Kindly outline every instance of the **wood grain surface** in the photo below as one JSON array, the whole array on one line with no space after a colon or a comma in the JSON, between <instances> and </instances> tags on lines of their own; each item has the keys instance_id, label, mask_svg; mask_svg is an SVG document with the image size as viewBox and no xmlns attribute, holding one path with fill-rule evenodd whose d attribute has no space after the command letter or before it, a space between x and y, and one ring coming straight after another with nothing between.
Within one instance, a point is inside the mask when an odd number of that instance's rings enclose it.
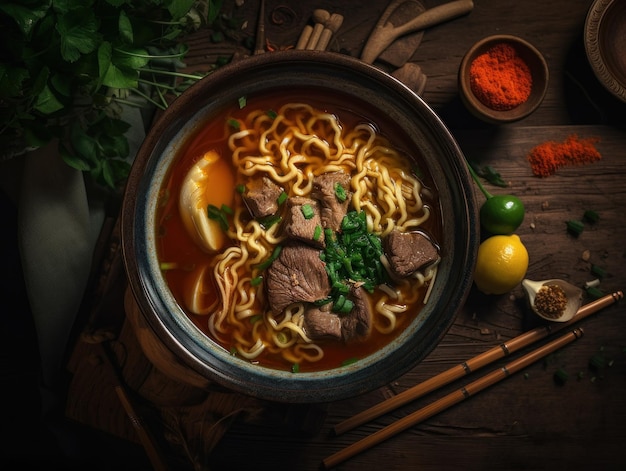
<instances>
[{"instance_id":1,"label":"wood grain surface","mask_svg":"<svg viewBox=\"0 0 626 471\"><path fill-rule=\"evenodd\" d=\"M528 279L562 278L580 286L595 278L590 267L597 264L607 271L599 286L605 293L626 289L626 124L626 105L616 100L596 82L586 60L582 38L583 24L592 0L523 0L515 2L476 0L471 14L427 30L411 60L429 77L422 97L440 115L470 162L494 167L509 184L507 188L487 187L492 192L518 195L526 207L526 219L517 232L529 251ZM504 381L361 454L336 467L342 470L551 470L626 469L626 431L626 319L623 302L607 308L580 323L585 332L583 338ZM353 399L311 406L260 404L240 396L210 410L211 395L202 389L172 385L142 357L123 315L124 273L111 271L110 262L95 297L91 329L113 312L119 341L133 350L136 360L123 371L161 440L170 453L174 469L239 470L244 469L317 470L323 458L492 370L480 371L338 437L329 436L334 424L540 324L528 310L521 285L505 296L486 296L472 290L463 310L439 345L420 365L387 386ZM490 34L516 34L534 44L547 58L551 79L543 104L534 114L517 123L496 127L479 122L462 107L457 92L457 70L463 56L472 43ZM330 42L329 50L358 57L368 35L387 5L386 1L361 2L356 0L304 2L267 0L266 38L276 47L293 46L315 7L345 15L342 27ZM70 368L74 376L66 413L72 419L138 444L113 390L102 389L84 342L78 341ZM602 160L593 164L563 168L548 178L534 177L526 157L533 147L545 141L562 141L574 133L583 138L597 137ZM219 433L206 437L184 428L186 439L173 440L164 425L198 410L230 419ZM205 30L194 34L187 63L190 70L200 69L223 55L252 53L240 44L212 44ZM240 8L225 0L225 7L248 22L241 35L254 37L258 2L245 1ZM576 237L566 231L566 220L581 219L585 210L596 210L601 218ZM187 397L189 402L176 411L176 404L158 404L158 398ZM597 353L607 357L611 365L599 370L588 364ZM561 368L569 377L561 386L554 381L554 373ZM196 455L184 454L185 441L196 444ZM441 5L443 1L423 0L425 8ZM116 242L114 229L103 240ZM509 358L494 363L494 369L508 363ZM390 72L388 64L377 64Z\"/></svg>"}]
</instances>

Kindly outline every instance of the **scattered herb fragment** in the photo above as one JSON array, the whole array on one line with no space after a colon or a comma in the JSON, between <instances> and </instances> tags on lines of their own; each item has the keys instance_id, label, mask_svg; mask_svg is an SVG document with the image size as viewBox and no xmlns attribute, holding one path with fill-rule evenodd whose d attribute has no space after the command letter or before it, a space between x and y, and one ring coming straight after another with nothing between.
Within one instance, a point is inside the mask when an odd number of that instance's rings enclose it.
<instances>
[{"instance_id":1,"label":"scattered herb fragment","mask_svg":"<svg viewBox=\"0 0 626 471\"><path fill-rule=\"evenodd\" d=\"M477 165L470 163L471 167L473 168L477 175L483 178L493 185L501 187L508 187L508 185L502 178L500 174L493 167L489 166L478 167Z\"/></svg>"},{"instance_id":2,"label":"scattered herb fragment","mask_svg":"<svg viewBox=\"0 0 626 471\"><path fill-rule=\"evenodd\" d=\"M322 228L320 225L316 225L313 235L313 240L318 241L320 238L322 234Z\"/></svg>"},{"instance_id":3,"label":"scattered herb fragment","mask_svg":"<svg viewBox=\"0 0 626 471\"><path fill-rule=\"evenodd\" d=\"M243 97L239 97L238 102L239 108L242 109L246 106L247 102L247 100L245 96L241 96Z\"/></svg>"},{"instance_id":4,"label":"scattered herb fragment","mask_svg":"<svg viewBox=\"0 0 626 471\"><path fill-rule=\"evenodd\" d=\"M584 226L582 222L578 220L568 220L567 222L566 220L567 231L571 234L577 237L583 232L584 228Z\"/></svg>"},{"instance_id":5,"label":"scattered herb fragment","mask_svg":"<svg viewBox=\"0 0 626 471\"><path fill-rule=\"evenodd\" d=\"M347 199L347 195L344 188L343 187L338 181L335 185L335 194L338 201L343 202Z\"/></svg>"},{"instance_id":6,"label":"scattered herb fragment","mask_svg":"<svg viewBox=\"0 0 626 471\"><path fill-rule=\"evenodd\" d=\"M277 203L278 205L282 205L288 198L288 196L286 192L284 191L282 191L280 195L279 195L277 199Z\"/></svg>"},{"instance_id":7,"label":"scattered herb fragment","mask_svg":"<svg viewBox=\"0 0 626 471\"><path fill-rule=\"evenodd\" d=\"M597 265L593 264L591 267L591 273L595 275L599 278L604 278L606 275L606 270L601 267L600 267Z\"/></svg>"},{"instance_id":8,"label":"scattered herb fragment","mask_svg":"<svg viewBox=\"0 0 626 471\"><path fill-rule=\"evenodd\" d=\"M300 365L296 363L294 364L293 364L291 369L292 373L298 373L300 370Z\"/></svg>"},{"instance_id":9,"label":"scattered herb fragment","mask_svg":"<svg viewBox=\"0 0 626 471\"><path fill-rule=\"evenodd\" d=\"M265 113L271 118L274 119L277 117L277 113L273 110L269 110Z\"/></svg>"},{"instance_id":10,"label":"scattered herb fragment","mask_svg":"<svg viewBox=\"0 0 626 471\"><path fill-rule=\"evenodd\" d=\"M348 366L357 362L358 360L358 358L354 357L352 358L347 359L343 361L342 360L341 366Z\"/></svg>"},{"instance_id":11,"label":"scattered herb fragment","mask_svg":"<svg viewBox=\"0 0 626 471\"><path fill-rule=\"evenodd\" d=\"M246 186L243 184L238 184L236 187L236 191L241 194L244 194L246 190Z\"/></svg>"},{"instance_id":12,"label":"scattered herb fragment","mask_svg":"<svg viewBox=\"0 0 626 471\"><path fill-rule=\"evenodd\" d=\"M593 370L597 372L601 371L602 370L606 367L608 366L608 362L605 356L599 353L596 353L590 358L589 363L589 367Z\"/></svg>"},{"instance_id":13,"label":"scattered herb fragment","mask_svg":"<svg viewBox=\"0 0 626 471\"><path fill-rule=\"evenodd\" d=\"M255 323L261 320L263 316L261 314L257 314L255 315L250 317L249 319L250 323L254 324Z\"/></svg>"},{"instance_id":14,"label":"scattered herb fragment","mask_svg":"<svg viewBox=\"0 0 626 471\"><path fill-rule=\"evenodd\" d=\"M598 288L596 287L590 287L586 288L586 290L587 295L593 300L598 299L604 296L604 292Z\"/></svg>"},{"instance_id":15,"label":"scattered herb fragment","mask_svg":"<svg viewBox=\"0 0 626 471\"><path fill-rule=\"evenodd\" d=\"M232 118L227 120L227 124L232 128L237 131L241 130L240 129L240 124L238 120Z\"/></svg>"},{"instance_id":16,"label":"scattered herb fragment","mask_svg":"<svg viewBox=\"0 0 626 471\"><path fill-rule=\"evenodd\" d=\"M307 204L303 204L301 207L301 211L305 219L311 219L314 215L314 211L311 205Z\"/></svg>"},{"instance_id":17,"label":"scattered herb fragment","mask_svg":"<svg viewBox=\"0 0 626 471\"><path fill-rule=\"evenodd\" d=\"M229 227L228 219L228 215L232 214L233 210L226 205L222 205L221 208L216 207L215 205L209 204L207 208L207 214L209 219L215 220L219 223L222 230L227 231Z\"/></svg>"},{"instance_id":18,"label":"scattered herb fragment","mask_svg":"<svg viewBox=\"0 0 626 471\"><path fill-rule=\"evenodd\" d=\"M274 225L278 223L282 220L281 216L274 214L275 215L270 215L263 218L259 219L259 222L266 230L270 228Z\"/></svg>"},{"instance_id":19,"label":"scattered herb fragment","mask_svg":"<svg viewBox=\"0 0 626 471\"><path fill-rule=\"evenodd\" d=\"M261 284L263 280L263 278L262 276L258 276L253 278L252 278L250 282L251 286L257 286Z\"/></svg>"},{"instance_id":20,"label":"scattered herb fragment","mask_svg":"<svg viewBox=\"0 0 626 471\"><path fill-rule=\"evenodd\" d=\"M279 245L274 248L274 249L270 257L263 262L259 264L256 268L261 271L264 270L270 266L273 262L273 261L277 259L283 247Z\"/></svg>"},{"instance_id":21,"label":"scattered herb fragment","mask_svg":"<svg viewBox=\"0 0 626 471\"><path fill-rule=\"evenodd\" d=\"M591 210L587 210L584 212L583 219L586 221L590 223L596 223L599 219L599 214L595 211Z\"/></svg>"},{"instance_id":22,"label":"scattered herb fragment","mask_svg":"<svg viewBox=\"0 0 626 471\"><path fill-rule=\"evenodd\" d=\"M160 270L165 271L174 269L178 268L178 263L174 262L164 262L160 263Z\"/></svg>"},{"instance_id":23,"label":"scattered herb fragment","mask_svg":"<svg viewBox=\"0 0 626 471\"><path fill-rule=\"evenodd\" d=\"M569 377L568 373L562 368L558 368L555 372L553 376L554 379L557 384L562 385L566 383Z\"/></svg>"}]
</instances>

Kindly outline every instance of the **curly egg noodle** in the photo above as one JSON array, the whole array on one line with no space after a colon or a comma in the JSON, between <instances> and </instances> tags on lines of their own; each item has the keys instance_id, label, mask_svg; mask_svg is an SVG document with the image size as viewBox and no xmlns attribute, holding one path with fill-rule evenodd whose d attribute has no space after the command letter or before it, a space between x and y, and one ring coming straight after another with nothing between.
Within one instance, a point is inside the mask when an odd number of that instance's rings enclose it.
<instances>
[{"instance_id":1,"label":"curly egg noodle","mask_svg":"<svg viewBox=\"0 0 626 471\"><path fill-rule=\"evenodd\" d=\"M345 172L351 176L351 209L366 212L368 230L384 238L395 228L405 231L418 229L431 215L430 206L422 202L423 185L412 171L409 159L399 153L370 124L360 124L351 129L344 129L334 114L322 112L304 103L287 103L274 114L263 110L251 111L232 128L228 143L237 184L243 185L265 176L280 186L290 196L310 196L314 177L329 172ZM199 269L193 271L189 283L204 288L193 290L195 298L185 303L195 314L208 316L208 330L213 338L243 358L260 362L265 355L281 356L288 365L319 362L325 355L325 341L313 341L303 328L305 307L302 303L293 304L283 312L273 312L267 301L263 285L252 282L264 273L257 266L269 258L276 246L283 242L279 223L267 229L252 217L238 196L226 236L231 241ZM373 329L383 334L393 333L401 324L399 317L425 300L427 287L436 274L436 266L405 280L394 280L394 285L379 286L372 295ZM218 288L218 296L207 296L211 301L205 305L200 298L213 289Z\"/></svg>"}]
</instances>

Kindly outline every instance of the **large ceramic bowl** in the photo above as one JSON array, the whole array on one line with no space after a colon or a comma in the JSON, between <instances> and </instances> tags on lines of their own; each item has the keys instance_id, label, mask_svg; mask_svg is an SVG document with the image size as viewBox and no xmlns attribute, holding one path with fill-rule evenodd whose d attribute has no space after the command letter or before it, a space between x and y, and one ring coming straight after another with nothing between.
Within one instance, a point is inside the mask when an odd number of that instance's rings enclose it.
<instances>
[{"instance_id":1,"label":"large ceramic bowl","mask_svg":"<svg viewBox=\"0 0 626 471\"><path fill-rule=\"evenodd\" d=\"M136 304L159 340L176 358L193 371L232 390L272 401L309 403L343 399L372 390L394 380L414 367L430 353L449 329L469 292L479 238L476 206L472 183L462 152L449 131L429 106L400 82L375 68L356 59L335 53L312 51L281 51L247 58L222 68L192 87L175 101L149 132L137 156L128 181L123 207L122 225L124 262ZM197 126L226 103L270 89L287 89L295 85L307 88L310 94L341 93L375 111L379 119L403 130L414 149L422 155L439 193L442 217L441 246L442 261L428 301L419 314L389 345L355 363L326 371L296 373L258 366L234 356L211 340L192 323L172 296L160 271L155 240L155 216L160 188L177 151Z\"/></svg>"}]
</instances>

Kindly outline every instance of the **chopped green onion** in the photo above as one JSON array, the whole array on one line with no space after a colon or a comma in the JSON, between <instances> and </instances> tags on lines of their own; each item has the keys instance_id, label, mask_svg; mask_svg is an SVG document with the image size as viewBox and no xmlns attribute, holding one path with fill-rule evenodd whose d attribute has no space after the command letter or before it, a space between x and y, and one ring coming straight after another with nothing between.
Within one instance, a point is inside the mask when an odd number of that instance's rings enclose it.
<instances>
[{"instance_id":1,"label":"chopped green onion","mask_svg":"<svg viewBox=\"0 0 626 471\"><path fill-rule=\"evenodd\" d=\"M291 369L292 373L299 373L300 369L300 365L296 363L292 365Z\"/></svg>"},{"instance_id":2,"label":"chopped green onion","mask_svg":"<svg viewBox=\"0 0 626 471\"><path fill-rule=\"evenodd\" d=\"M311 219L314 215L314 211L311 205L307 204L303 204L301 207L301 211L305 219Z\"/></svg>"},{"instance_id":3,"label":"chopped green onion","mask_svg":"<svg viewBox=\"0 0 626 471\"><path fill-rule=\"evenodd\" d=\"M350 313L354 306L354 302L349 299L345 298L345 300L341 308L341 309L334 311L340 314L346 314Z\"/></svg>"},{"instance_id":4,"label":"chopped green onion","mask_svg":"<svg viewBox=\"0 0 626 471\"><path fill-rule=\"evenodd\" d=\"M235 346L234 346L230 348L230 355L233 356L237 356L238 352Z\"/></svg>"},{"instance_id":5,"label":"chopped green onion","mask_svg":"<svg viewBox=\"0 0 626 471\"><path fill-rule=\"evenodd\" d=\"M246 190L246 186L243 184L238 184L236 187L236 191L241 194L244 194Z\"/></svg>"},{"instance_id":6,"label":"chopped green onion","mask_svg":"<svg viewBox=\"0 0 626 471\"><path fill-rule=\"evenodd\" d=\"M239 97L238 102L239 108L242 109L246 106L247 102L247 100L245 96L241 96L243 97Z\"/></svg>"},{"instance_id":7,"label":"chopped green onion","mask_svg":"<svg viewBox=\"0 0 626 471\"><path fill-rule=\"evenodd\" d=\"M208 218L218 221L223 231L228 231L229 225L227 215L229 214L228 212L229 210L232 214L232 210L227 206L223 204L221 208L217 208L215 205L209 204L207 208L207 214Z\"/></svg>"},{"instance_id":8,"label":"chopped green onion","mask_svg":"<svg viewBox=\"0 0 626 471\"><path fill-rule=\"evenodd\" d=\"M606 269L605 271L602 267L596 266L598 265L593 264L591 268L591 273L599 277L600 278L604 278L606 275Z\"/></svg>"},{"instance_id":9,"label":"chopped green onion","mask_svg":"<svg viewBox=\"0 0 626 471\"><path fill-rule=\"evenodd\" d=\"M584 213L583 218L587 221L591 223L596 223L599 219L599 215L596 211L590 210L586 210Z\"/></svg>"},{"instance_id":10,"label":"chopped green onion","mask_svg":"<svg viewBox=\"0 0 626 471\"><path fill-rule=\"evenodd\" d=\"M257 286L262 283L263 279L263 277L262 276L258 276L253 278L252 278L250 282L251 286Z\"/></svg>"},{"instance_id":11,"label":"chopped green onion","mask_svg":"<svg viewBox=\"0 0 626 471\"><path fill-rule=\"evenodd\" d=\"M358 360L358 358L354 357L350 358L349 358L343 361L342 360L341 366L348 366L357 362Z\"/></svg>"},{"instance_id":12,"label":"chopped green onion","mask_svg":"<svg viewBox=\"0 0 626 471\"><path fill-rule=\"evenodd\" d=\"M349 293L350 289L350 287L345 283L341 281L337 280L332 283L332 288L336 293L345 294Z\"/></svg>"},{"instance_id":13,"label":"chopped green onion","mask_svg":"<svg viewBox=\"0 0 626 471\"><path fill-rule=\"evenodd\" d=\"M316 225L313 235L313 240L318 241L320 238L322 234L322 229L320 225Z\"/></svg>"},{"instance_id":14,"label":"chopped green onion","mask_svg":"<svg viewBox=\"0 0 626 471\"><path fill-rule=\"evenodd\" d=\"M231 215L233 214L233 210L228 205L224 204L222 204L220 208L220 211L226 214Z\"/></svg>"},{"instance_id":15,"label":"chopped green onion","mask_svg":"<svg viewBox=\"0 0 626 471\"><path fill-rule=\"evenodd\" d=\"M582 222L577 220L567 220L566 223L568 232L577 237L578 236L583 232L584 228L584 226Z\"/></svg>"},{"instance_id":16,"label":"chopped green onion","mask_svg":"<svg viewBox=\"0 0 626 471\"><path fill-rule=\"evenodd\" d=\"M595 354L590 358L589 363L589 367L597 371L604 369L607 365L607 360L603 355L599 354Z\"/></svg>"},{"instance_id":17,"label":"chopped green onion","mask_svg":"<svg viewBox=\"0 0 626 471\"><path fill-rule=\"evenodd\" d=\"M331 302L332 301L332 297L328 296L330 297L320 299L315 301L314 301L313 305L314 304L317 306L322 306L327 304Z\"/></svg>"},{"instance_id":18,"label":"chopped green onion","mask_svg":"<svg viewBox=\"0 0 626 471\"><path fill-rule=\"evenodd\" d=\"M275 119L277 117L277 113L273 110L268 110L266 113L270 118Z\"/></svg>"},{"instance_id":19,"label":"chopped green onion","mask_svg":"<svg viewBox=\"0 0 626 471\"><path fill-rule=\"evenodd\" d=\"M338 182L335 185L335 194L338 200L338 201L342 202L346 201L347 197L346 191L345 190L342 185Z\"/></svg>"},{"instance_id":20,"label":"chopped green onion","mask_svg":"<svg viewBox=\"0 0 626 471\"><path fill-rule=\"evenodd\" d=\"M554 379L556 383L561 385L564 384L568 379L569 377L568 373L562 368L557 369L554 374Z\"/></svg>"},{"instance_id":21,"label":"chopped green onion","mask_svg":"<svg viewBox=\"0 0 626 471\"><path fill-rule=\"evenodd\" d=\"M336 312L340 312L344 305L347 299L343 294L340 294L337 298L333 305L333 311Z\"/></svg>"},{"instance_id":22,"label":"chopped green onion","mask_svg":"<svg viewBox=\"0 0 626 471\"><path fill-rule=\"evenodd\" d=\"M598 299L604 296L604 292L601 290L595 287L588 287L586 290L587 295L592 299Z\"/></svg>"},{"instance_id":23,"label":"chopped green onion","mask_svg":"<svg viewBox=\"0 0 626 471\"><path fill-rule=\"evenodd\" d=\"M170 270L177 269L179 266L177 262L163 262L161 263L160 264L160 269L161 271L165 271Z\"/></svg>"},{"instance_id":24,"label":"chopped green onion","mask_svg":"<svg viewBox=\"0 0 626 471\"><path fill-rule=\"evenodd\" d=\"M228 119L227 124L235 130L238 131L240 130L241 126L238 120L234 119Z\"/></svg>"},{"instance_id":25,"label":"chopped green onion","mask_svg":"<svg viewBox=\"0 0 626 471\"><path fill-rule=\"evenodd\" d=\"M277 199L277 203L278 205L282 205L288 198L288 196L286 192L284 191L282 191L280 195L279 195Z\"/></svg>"},{"instance_id":26,"label":"chopped green onion","mask_svg":"<svg viewBox=\"0 0 626 471\"><path fill-rule=\"evenodd\" d=\"M268 259L261 263L255 267L259 270L264 270L270 266L273 262L273 261L277 259L282 249L282 246L278 245L274 249L272 253Z\"/></svg>"},{"instance_id":27,"label":"chopped green onion","mask_svg":"<svg viewBox=\"0 0 626 471\"><path fill-rule=\"evenodd\" d=\"M260 219L259 222L266 230L282 220L281 216L280 216L276 214L274 215L270 215Z\"/></svg>"},{"instance_id":28,"label":"chopped green onion","mask_svg":"<svg viewBox=\"0 0 626 471\"><path fill-rule=\"evenodd\" d=\"M421 179L422 177L423 179L424 174L422 170L417 164L413 164L411 168L412 171L414 175Z\"/></svg>"},{"instance_id":29,"label":"chopped green onion","mask_svg":"<svg viewBox=\"0 0 626 471\"><path fill-rule=\"evenodd\" d=\"M255 323L261 320L262 320L263 316L260 314L256 314L258 315L251 316L249 319L250 323L254 324Z\"/></svg>"}]
</instances>

